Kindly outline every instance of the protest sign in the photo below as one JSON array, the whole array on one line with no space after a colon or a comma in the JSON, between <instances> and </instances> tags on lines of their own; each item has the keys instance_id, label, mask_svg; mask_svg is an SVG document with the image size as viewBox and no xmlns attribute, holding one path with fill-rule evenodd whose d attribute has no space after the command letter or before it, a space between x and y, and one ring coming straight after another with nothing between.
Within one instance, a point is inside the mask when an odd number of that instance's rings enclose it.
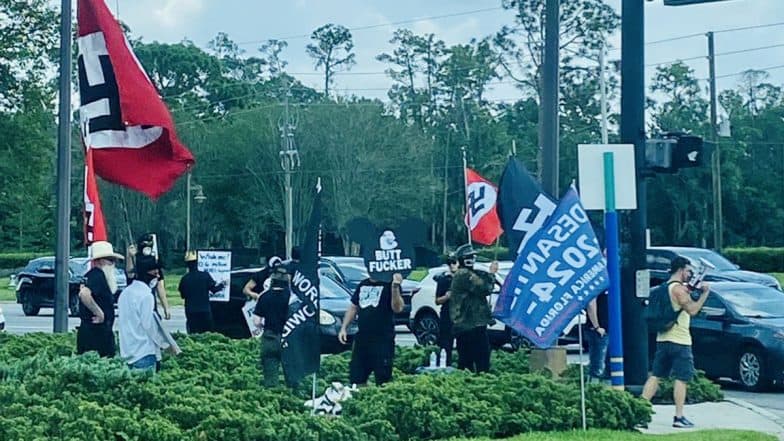
<instances>
[{"instance_id":1,"label":"protest sign","mask_svg":"<svg viewBox=\"0 0 784 441\"><path fill-rule=\"evenodd\" d=\"M220 291L216 293L210 293L210 301L228 302L230 298L230 283L231 261L231 251L198 251L198 270L208 272L218 284L224 283L224 288Z\"/></svg>"}]
</instances>

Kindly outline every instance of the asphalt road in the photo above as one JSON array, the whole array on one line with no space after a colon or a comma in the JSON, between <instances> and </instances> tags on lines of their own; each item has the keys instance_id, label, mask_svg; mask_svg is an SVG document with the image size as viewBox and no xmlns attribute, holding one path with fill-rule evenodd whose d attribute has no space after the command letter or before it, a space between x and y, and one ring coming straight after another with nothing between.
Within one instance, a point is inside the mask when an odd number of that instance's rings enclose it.
<instances>
[{"instance_id":1,"label":"asphalt road","mask_svg":"<svg viewBox=\"0 0 784 441\"><path fill-rule=\"evenodd\" d=\"M6 332L17 334L23 334L33 332L51 332L53 328L53 309L42 309L40 315L33 317L24 316L20 305L12 303L2 303L2 307L6 320ZM779 388L770 392L760 393L745 392L735 384L729 382L721 384L726 397L740 399L767 410L780 418L784 419L784 388ZM163 322L166 329L172 332L185 332L185 319L183 307L172 307L172 318ZM396 344L403 346L413 346L416 341L414 336L403 326L397 326ZM567 358L569 364L579 364L579 354L570 351ZM80 319L71 317L69 321L69 330L74 330ZM583 355L583 363L588 363L587 354Z\"/></svg>"},{"instance_id":2,"label":"asphalt road","mask_svg":"<svg viewBox=\"0 0 784 441\"><path fill-rule=\"evenodd\" d=\"M24 334L34 332L53 332L53 309L43 308L38 316L28 317L24 316L21 305L13 303L3 303L1 304L6 320L6 332L17 334ZM183 306L176 306L172 308L172 316L170 320L163 320L164 327L170 332L186 332L186 323ZM405 326L398 326L396 340L397 344L403 346L412 346L416 343L416 339L408 330ZM79 319L74 317L69 317L69 331L73 331L79 323ZM115 324L115 330L117 330L117 324Z\"/></svg>"}]
</instances>

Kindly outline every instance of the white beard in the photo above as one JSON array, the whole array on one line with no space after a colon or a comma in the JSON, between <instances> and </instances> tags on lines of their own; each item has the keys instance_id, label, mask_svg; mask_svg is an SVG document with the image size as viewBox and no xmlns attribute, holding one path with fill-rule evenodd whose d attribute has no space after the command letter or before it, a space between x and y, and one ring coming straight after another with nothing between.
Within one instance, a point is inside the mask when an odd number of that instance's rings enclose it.
<instances>
[{"instance_id":1,"label":"white beard","mask_svg":"<svg viewBox=\"0 0 784 441\"><path fill-rule=\"evenodd\" d=\"M100 268L104 274L111 293L114 294L118 289L116 273L114 265L105 265Z\"/></svg>"}]
</instances>

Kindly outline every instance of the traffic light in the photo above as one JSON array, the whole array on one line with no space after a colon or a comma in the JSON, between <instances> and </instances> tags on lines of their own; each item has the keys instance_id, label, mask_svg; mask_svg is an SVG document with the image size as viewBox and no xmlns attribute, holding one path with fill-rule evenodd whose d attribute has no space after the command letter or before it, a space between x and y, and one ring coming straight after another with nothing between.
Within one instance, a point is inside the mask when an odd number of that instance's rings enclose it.
<instances>
[{"instance_id":1,"label":"traffic light","mask_svg":"<svg viewBox=\"0 0 784 441\"><path fill-rule=\"evenodd\" d=\"M697 167L703 165L703 157L707 155L708 151L704 147L703 139L701 137L680 133L666 133L659 138L647 140L645 152L646 165L649 170L656 172L673 173L682 168Z\"/></svg>"}]
</instances>

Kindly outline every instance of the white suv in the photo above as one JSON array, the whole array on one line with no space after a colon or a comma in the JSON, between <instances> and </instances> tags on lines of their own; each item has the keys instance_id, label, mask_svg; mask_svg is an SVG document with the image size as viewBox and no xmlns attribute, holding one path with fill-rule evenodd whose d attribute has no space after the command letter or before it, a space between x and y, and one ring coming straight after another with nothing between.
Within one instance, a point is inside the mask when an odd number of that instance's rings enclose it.
<instances>
[{"instance_id":1,"label":"white suv","mask_svg":"<svg viewBox=\"0 0 784 441\"><path fill-rule=\"evenodd\" d=\"M448 268L445 264L439 267L429 269L427 275L420 283L420 290L412 298L411 304L410 323L409 327L420 345L437 344L439 331L439 314L441 306L435 304L436 278L446 273ZM526 339L507 327L497 319L494 324L488 326L488 335L492 346L500 347L508 344L514 350L530 344ZM500 261L499 270L496 275L496 282L490 300L491 311L493 309L502 285L514 262L510 261ZM562 338L571 336L572 333L577 331L576 324L585 322L585 314L581 312L579 316L573 318L564 330ZM489 271L489 262L476 262L475 269L483 271Z\"/></svg>"}]
</instances>

